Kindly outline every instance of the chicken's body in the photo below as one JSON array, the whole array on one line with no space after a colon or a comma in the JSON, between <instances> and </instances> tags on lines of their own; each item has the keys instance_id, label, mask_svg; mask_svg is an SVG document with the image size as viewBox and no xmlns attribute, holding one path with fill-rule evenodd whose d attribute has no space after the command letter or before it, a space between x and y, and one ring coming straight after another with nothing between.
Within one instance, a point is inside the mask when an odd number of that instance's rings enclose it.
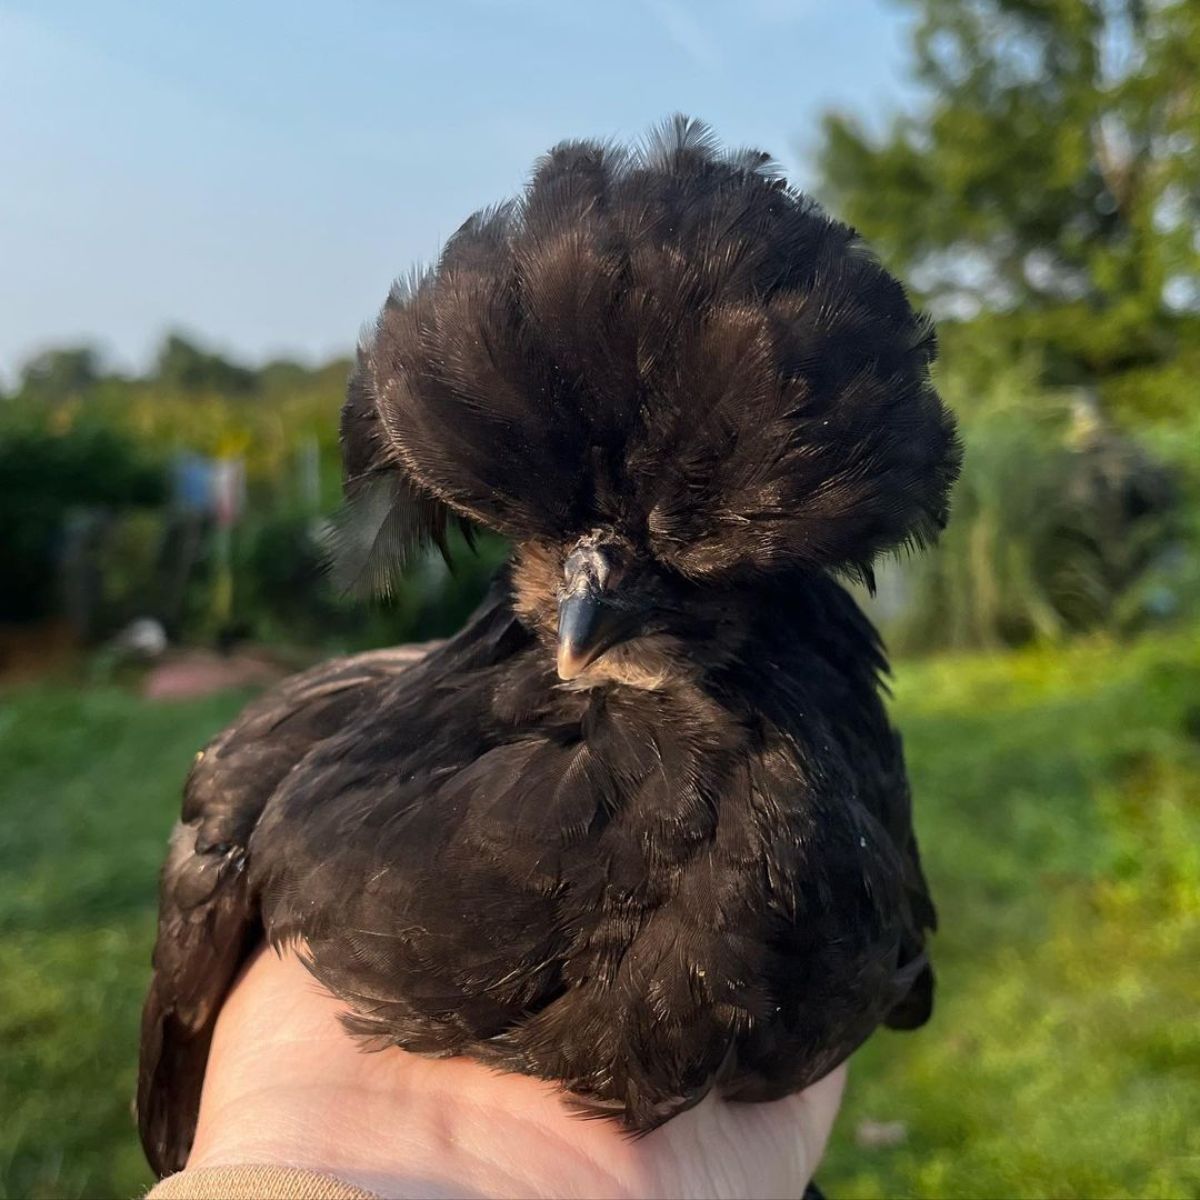
<instances>
[{"instance_id":1,"label":"chicken's body","mask_svg":"<svg viewBox=\"0 0 1200 1200\"><path fill-rule=\"evenodd\" d=\"M880 346L881 374L906 406L925 404L925 446L879 443L871 452L879 471L942 473L924 493L878 499L861 464L843 468L836 501L827 476L803 517L807 551L788 548L789 502L772 481L794 454L798 473L825 462L828 419L813 426L812 444L762 442L776 516L759 495L756 516L739 515L734 470L750 439L723 417L726 457L708 468L721 487L722 522L761 524L742 549L722 525L698 529L710 485L688 475L673 498L669 466L694 471L690 424L669 413L653 436L675 441L676 457L629 466L647 451L628 430L648 428L644 394L665 354L629 342L630 364L612 363L608 385L641 378L626 408L593 409L580 460L570 459L573 431L548 418L509 453L536 457L538 435L567 460L560 473L525 483L493 466L487 491L477 485L484 451L462 427L441 434L455 451L451 468L421 440L427 428L408 391L403 414L382 361L404 344L404 327L382 330L352 386L343 425L351 478L394 472L402 519L434 530L450 510L511 534L517 553L464 631L423 656L386 651L330 664L288 682L252 707L197 760L164 875L156 973L144 1016L139 1108L144 1144L159 1172L182 1167L190 1144L212 1023L239 963L257 940L301 944L316 976L348 1004L353 1033L430 1055L462 1054L561 1084L578 1104L645 1132L716 1088L729 1099L767 1100L804 1087L843 1060L883 1021L908 1028L928 1017L933 985L923 943L935 917L920 870L902 756L878 695L883 658L874 632L813 547L861 568L894 525L903 537L942 501L956 455L947 418L921 382L920 326L892 319L887 332L920 358L908 383ZM476 225L457 248L456 271L494 280L495 230ZM429 328L444 333L471 302L495 315L474 284L458 290ZM561 337L550 339L560 372L591 370ZM619 275L602 275L615 304L648 306ZM438 352L436 373L477 371L459 351ZM496 368L518 369L483 330L474 336ZM752 425L781 419L796 398L747 415ZM397 369L410 390L433 378L409 361ZM738 188L763 181L746 166L722 168ZM747 343L741 381L766 361ZM523 288L539 268L517 245ZM613 321L592 331L620 341ZM855 396L872 394L860 367ZM859 521L851 541L842 518Z\"/></svg>"}]
</instances>

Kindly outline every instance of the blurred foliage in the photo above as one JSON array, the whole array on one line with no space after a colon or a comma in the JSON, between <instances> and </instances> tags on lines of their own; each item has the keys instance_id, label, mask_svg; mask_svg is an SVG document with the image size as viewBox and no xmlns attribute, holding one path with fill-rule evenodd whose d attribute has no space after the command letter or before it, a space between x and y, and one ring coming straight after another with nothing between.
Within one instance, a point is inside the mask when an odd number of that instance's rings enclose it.
<instances>
[{"instance_id":1,"label":"blurred foliage","mask_svg":"<svg viewBox=\"0 0 1200 1200\"><path fill-rule=\"evenodd\" d=\"M167 336L149 373L136 378L107 369L93 348L79 347L43 352L22 369L18 391L0 401L0 439L28 430L66 435L80 425L113 429L162 454L185 450L215 456L243 455L251 484L262 483L273 489L287 485L298 445L311 438L318 446L324 465L331 467L324 501L336 502L338 418L350 362L341 358L313 368L285 360L272 361L255 370L223 358L175 333Z\"/></svg>"},{"instance_id":2,"label":"blurred foliage","mask_svg":"<svg viewBox=\"0 0 1200 1200\"><path fill-rule=\"evenodd\" d=\"M877 607L895 645L907 650L1020 644L1096 628L1127 629L1200 607L1200 394L1200 89L1200 6L1193 0L900 0L914 15L912 64L924 99L876 136L845 114L827 114L819 160L822 194L836 213L856 225L941 320L940 387L961 419L967 454L948 529L936 553L883 572L884 602Z\"/></svg>"},{"instance_id":3,"label":"blurred foliage","mask_svg":"<svg viewBox=\"0 0 1200 1200\"><path fill-rule=\"evenodd\" d=\"M871 137L852 117L827 115L820 159L824 192L834 208L878 246L886 259L945 315L992 315L992 334L1016 346L1038 345L1056 382L1074 382L1167 360L1186 346L1196 353L1200 302L1200 248L1195 235L1200 202L1200 8L1193 0L904 0L915 11L914 72L928 99L917 111L897 117L882 138Z\"/></svg>"},{"instance_id":4,"label":"blurred foliage","mask_svg":"<svg viewBox=\"0 0 1200 1200\"><path fill-rule=\"evenodd\" d=\"M68 516L80 507L131 508L163 503L167 489L163 462L153 451L120 430L90 421L62 434L32 427L11 430L0 436L0 509L5 515L0 527L0 576L6 583L0 591L0 620L18 620L39 616L56 607L56 562Z\"/></svg>"},{"instance_id":5,"label":"blurred foliage","mask_svg":"<svg viewBox=\"0 0 1200 1200\"><path fill-rule=\"evenodd\" d=\"M56 402L78 396L89 390L99 381L101 373L100 358L95 349L89 346L51 349L38 354L25 364L20 375L21 393L32 399L43 402Z\"/></svg>"},{"instance_id":6,"label":"blurred foliage","mask_svg":"<svg viewBox=\"0 0 1200 1200\"><path fill-rule=\"evenodd\" d=\"M299 512L284 512L247 521L235 544L235 578L238 582L237 608L253 623L244 631L260 640L324 646L347 651L385 644L447 636L458 629L473 610L508 550L498 538L483 535L473 551L456 531L448 537L449 563L433 553L423 556L409 568L403 584L388 599L365 603L338 592L326 569L326 519Z\"/></svg>"},{"instance_id":7,"label":"blurred foliage","mask_svg":"<svg viewBox=\"0 0 1200 1200\"><path fill-rule=\"evenodd\" d=\"M0 600L0 619L32 619L62 608L55 581L65 583L67 609L84 635L101 638L138 615L156 616L176 638L207 640L247 637L344 649L449 634L471 611L505 552L498 539L483 537L476 552L456 538L450 547L452 567L433 555L416 562L391 600L368 605L337 594L324 571L323 530L341 495L337 427L348 364L341 359L315 368L280 360L251 371L172 333L164 342L151 373L140 379L106 371L98 354L84 347L42 353L24 369L18 393L0 401L0 496L7 519L0 529L0 570L21 584ZM185 452L244 459L249 491L246 512L229 535L230 575L219 570L220 545L211 523L166 505L170 456ZM218 588L231 590L228 616L214 598Z\"/></svg>"},{"instance_id":8,"label":"blurred foliage","mask_svg":"<svg viewBox=\"0 0 1200 1200\"><path fill-rule=\"evenodd\" d=\"M936 549L879 572L883 597L875 612L895 648L907 652L953 647L1018 645L1033 640L1053 640L1098 627L1126 630L1200 607L1200 595L1190 565L1200 544L1194 516L1200 512L1197 463L1186 463L1185 435L1179 430L1175 445L1162 438L1154 448L1122 433L1106 419L1094 394L1082 389L1048 389L1038 385L1035 362L995 363L985 384L948 366L939 373L943 393L962 418L967 464L956 491L952 519Z\"/></svg>"},{"instance_id":9,"label":"blurred foliage","mask_svg":"<svg viewBox=\"0 0 1200 1200\"><path fill-rule=\"evenodd\" d=\"M235 396L246 395L256 390L257 380L254 371L231 362L217 354L204 351L181 335L174 333L167 336L158 354L155 373L158 382L166 389L185 393L210 392Z\"/></svg>"},{"instance_id":10,"label":"blurred foliage","mask_svg":"<svg viewBox=\"0 0 1200 1200\"><path fill-rule=\"evenodd\" d=\"M943 921L934 948L941 994L932 1025L917 1033L879 1033L854 1060L846 1107L819 1179L832 1197L1184 1197L1200 1190L1200 1000L1195 969L1200 947L1200 625L1123 644L1096 637L1062 649L905 662L897 672L895 717L905 732L923 852ZM118 689L42 686L4 694L0 710L0 946L0 1194L26 1197L131 1196L148 1182L130 1117L137 1028L153 930L154 880L191 754L242 706L239 694L163 705ZM878 1150L856 1146L856 1129L866 1119L904 1122L902 1144Z\"/></svg>"}]
</instances>

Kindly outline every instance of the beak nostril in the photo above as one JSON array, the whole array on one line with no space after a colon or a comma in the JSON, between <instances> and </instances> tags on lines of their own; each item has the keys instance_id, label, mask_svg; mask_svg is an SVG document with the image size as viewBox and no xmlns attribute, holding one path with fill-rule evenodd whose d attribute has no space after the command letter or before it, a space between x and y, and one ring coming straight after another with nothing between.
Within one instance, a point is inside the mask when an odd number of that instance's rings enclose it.
<instances>
[{"instance_id":1,"label":"beak nostril","mask_svg":"<svg viewBox=\"0 0 1200 1200\"><path fill-rule=\"evenodd\" d=\"M564 562L563 573L567 591L573 591L586 582L602 590L608 585L612 567L608 557L598 546L590 544L579 544L569 553Z\"/></svg>"}]
</instances>

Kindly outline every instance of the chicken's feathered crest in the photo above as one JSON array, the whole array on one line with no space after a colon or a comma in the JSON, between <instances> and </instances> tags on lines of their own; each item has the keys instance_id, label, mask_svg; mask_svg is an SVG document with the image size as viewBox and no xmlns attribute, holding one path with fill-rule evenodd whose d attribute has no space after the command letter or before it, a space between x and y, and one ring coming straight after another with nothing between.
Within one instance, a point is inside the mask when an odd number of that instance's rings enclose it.
<instances>
[{"instance_id":1,"label":"chicken's feathered crest","mask_svg":"<svg viewBox=\"0 0 1200 1200\"><path fill-rule=\"evenodd\" d=\"M562 143L538 161L523 196L470 217L450 240L435 267L394 289L360 351L341 422L348 498L368 511L368 534L357 537L363 575L384 577L416 545L441 538L449 513L512 537L568 540L598 526L617 529L682 575L697 579L815 567L865 572L881 550L930 541L942 525L960 454L952 420L929 381L935 334L856 235L786 184L767 155L751 150L722 152L705 125L677 116L634 150L589 141Z\"/></svg>"}]
</instances>

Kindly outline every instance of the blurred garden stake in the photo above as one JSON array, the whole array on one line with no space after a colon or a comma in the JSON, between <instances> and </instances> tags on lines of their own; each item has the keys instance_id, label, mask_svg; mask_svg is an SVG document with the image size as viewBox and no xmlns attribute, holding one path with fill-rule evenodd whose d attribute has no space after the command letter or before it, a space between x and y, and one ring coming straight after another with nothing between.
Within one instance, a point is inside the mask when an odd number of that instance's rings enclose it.
<instances>
[{"instance_id":1,"label":"blurred garden stake","mask_svg":"<svg viewBox=\"0 0 1200 1200\"><path fill-rule=\"evenodd\" d=\"M216 521L215 548L216 569L213 596L213 617L216 628L221 631L229 627L233 613L234 591L234 579L231 541L234 527L241 516L245 503L245 478L244 463L241 458L223 458L213 464L213 509Z\"/></svg>"},{"instance_id":2,"label":"blurred garden stake","mask_svg":"<svg viewBox=\"0 0 1200 1200\"><path fill-rule=\"evenodd\" d=\"M213 459L191 452L176 454L171 463L171 502L163 561L163 618L176 635L182 634L186 619L185 612L188 590L193 585L204 549L206 537L211 533L214 485Z\"/></svg>"},{"instance_id":3,"label":"blurred garden stake","mask_svg":"<svg viewBox=\"0 0 1200 1200\"><path fill-rule=\"evenodd\" d=\"M302 510L311 513L319 512L321 503L321 468L319 443L314 435L308 435L301 440L296 457L299 502Z\"/></svg>"}]
</instances>

